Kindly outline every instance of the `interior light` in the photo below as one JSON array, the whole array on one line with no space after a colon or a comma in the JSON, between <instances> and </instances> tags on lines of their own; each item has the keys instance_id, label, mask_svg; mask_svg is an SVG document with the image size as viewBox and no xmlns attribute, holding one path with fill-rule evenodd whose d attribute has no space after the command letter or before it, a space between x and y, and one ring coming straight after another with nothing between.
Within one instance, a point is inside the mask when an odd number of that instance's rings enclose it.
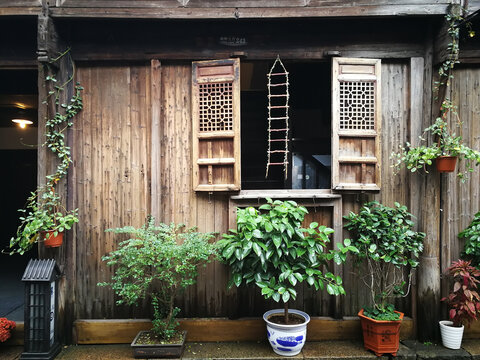
<instances>
[{"instance_id":1,"label":"interior light","mask_svg":"<svg viewBox=\"0 0 480 360\"><path fill-rule=\"evenodd\" d=\"M33 124L33 121L25 119L12 119L12 122L19 124L20 128L25 129L27 125L29 125Z\"/></svg>"}]
</instances>

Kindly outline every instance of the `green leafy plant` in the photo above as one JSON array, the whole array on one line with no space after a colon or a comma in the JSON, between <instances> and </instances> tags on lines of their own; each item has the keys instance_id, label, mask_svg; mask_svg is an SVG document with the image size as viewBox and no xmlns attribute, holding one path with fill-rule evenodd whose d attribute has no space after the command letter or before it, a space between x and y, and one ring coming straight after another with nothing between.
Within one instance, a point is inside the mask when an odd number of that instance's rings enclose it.
<instances>
[{"instance_id":1,"label":"green leafy plant","mask_svg":"<svg viewBox=\"0 0 480 360\"><path fill-rule=\"evenodd\" d=\"M471 260L472 265L478 267L480 264L480 212L477 212L469 226L459 233L458 237L465 240L464 250L461 255L466 259Z\"/></svg>"},{"instance_id":2,"label":"green leafy plant","mask_svg":"<svg viewBox=\"0 0 480 360\"><path fill-rule=\"evenodd\" d=\"M56 190L57 185L61 179L65 177L71 162L70 148L66 145L65 134L66 130L73 125L73 118L84 108L81 93L83 89L77 82L75 89L75 93L67 103L61 103L60 99L68 83L73 82L74 74L61 85L56 85L57 79L51 75L46 76L45 82L51 89L48 93L48 97L43 103L47 108L48 114L48 103L54 102L54 112L47 117L45 131L46 141L43 145L56 155L58 162L56 169L53 173L46 176L45 184L38 187L27 200L25 208L18 211L22 213L20 217L20 224L14 237L10 239L9 254L22 254L31 249L35 243L41 239L41 231L53 231L55 236L60 232L70 229L78 220L78 209L68 210L62 205L61 199ZM70 53L68 49L56 58L51 60L50 64L44 65L48 68L54 63Z\"/></svg>"},{"instance_id":3,"label":"green leafy plant","mask_svg":"<svg viewBox=\"0 0 480 360\"><path fill-rule=\"evenodd\" d=\"M357 264L364 263L364 272L361 276L364 283L370 290L373 307L364 309L364 315L377 320L398 320L398 315L394 311L394 307L389 302L394 297L406 296L409 292L412 270L419 265L418 258L423 249L424 233L413 231L414 222L412 221L413 215L409 213L406 207L396 203L394 207L388 207L375 201L364 204L357 214L352 212L343 218L348 221L344 226L349 230L352 237L351 244L360 250L353 255ZM408 274L404 273L405 268L409 269Z\"/></svg>"},{"instance_id":4,"label":"green leafy plant","mask_svg":"<svg viewBox=\"0 0 480 360\"><path fill-rule=\"evenodd\" d=\"M106 230L118 234L128 234L132 237L127 240L120 242L117 250L111 252L101 259L114 268L114 274L111 281L97 284L101 286L110 286L119 297L117 304L125 304L130 305L137 304L142 299L151 298L153 310L152 330L160 339L169 339L177 333L176 328L178 324L176 317L180 310L174 306L174 301L177 295L187 287L195 283L197 275L197 266L207 264L216 253L216 246L208 241L214 237L213 233L197 233L194 228L183 230L184 225L166 224L155 225L154 217L149 217L144 225L138 229L131 226Z\"/></svg>"},{"instance_id":5,"label":"green leafy plant","mask_svg":"<svg viewBox=\"0 0 480 360\"><path fill-rule=\"evenodd\" d=\"M472 149L462 143L462 137L455 134L449 126L447 122L448 115L451 114L456 120L456 125L462 125L458 116L457 108L450 99L445 98L441 101L440 114L432 125L424 129L423 134L419 137L421 145L413 146L408 141L405 146L400 146L398 151L391 154L391 158L394 162L392 166L397 174L404 167L413 172L422 169L426 173L428 173L427 167L432 164L433 160L441 156L454 156L465 162L465 170L457 172L457 176L463 181L467 181L469 172L473 172L473 165L480 165L480 152ZM434 93L437 99L440 88L449 86L453 77L453 70L455 65L459 63L459 36L460 32L459 25L464 23L470 37L475 36L475 32L471 29L471 23L465 21L463 14L464 10L458 6L451 6L449 12L446 14L445 19L448 25L447 31L450 41L447 46L447 54L446 58L440 65L438 71L439 80L435 82ZM428 145L427 142L427 135L431 135L435 141Z\"/></svg>"},{"instance_id":6,"label":"green leafy plant","mask_svg":"<svg viewBox=\"0 0 480 360\"><path fill-rule=\"evenodd\" d=\"M288 323L288 300L296 298L297 293L294 287L299 283L304 282L318 290L322 290L326 287L327 292L332 295L338 295L345 294L341 278L330 272L322 272L321 267L328 264L328 260L333 260L338 264L343 263L349 251L357 251L347 240L344 245L338 243L339 251L326 249L330 234L335 231L313 221L308 228L302 228L302 223L307 212L306 208L298 205L293 201L273 201L267 198L267 204L261 205L258 210L252 207L237 210L237 229L223 235L222 239L217 242L221 259L231 267L231 277L228 286L239 286L243 283L257 285L266 299L272 298L276 302L283 302L285 311L285 322Z\"/></svg>"},{"instance_id":7,"label":"green leafy plant","mask_svg":"<svg viewBox=\"0 0 480 360\"><path fill-rule=\"evenodd\" d=\"M439 140L431 145L412 146L407 141L406 147L400 146L400 150L396 153L392 153L391 157L396 162L392 165L395 169L396 174L404 167L413 172L422 169L428 174L427 166L431 165L435 159L441 156L454 156L465 162L465 171L458 172L457 176L464 181L468 178L468 173L473 172L473 165L480 165L480 152L472 149L462 143L462 137L457 135L451 131L445 119L448 112L456 114L456 108L447 98L442 105L442 116L437 118L434 124L424 129L424 133L419 139L426 144L426 134L430 133Z\"/></svg>"},{"instance_id":8,"label":"green leafy plant","mask_svg":"<svg viewBox=\"0 0 480 360\"><path fill-rule=\"evenodd\" d=\"M441 301L444 301L450 309L449 312L449 319L453 322L453 326L459 327L463 325L469 326L472 321L476 321L480 314L480 297L477 291L477 286L480 281L477 279L480 275L480 271L471 265L469 261L457 260L451 264L447 271L448 274L453 277L454 283L453 290L448 296L441 299Z\"/></svg>"}]
</instances>

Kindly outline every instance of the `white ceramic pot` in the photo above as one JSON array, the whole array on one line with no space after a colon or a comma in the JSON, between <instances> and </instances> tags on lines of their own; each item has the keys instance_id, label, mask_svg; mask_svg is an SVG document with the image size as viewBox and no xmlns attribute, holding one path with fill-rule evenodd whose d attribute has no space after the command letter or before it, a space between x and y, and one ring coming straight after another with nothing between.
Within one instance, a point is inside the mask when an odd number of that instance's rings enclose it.
<instances>
[{"instance_id":1,"label":"white ceramic pot","mask_svg":"<svg viewBox=\"0 0 480 360\"><path fill-rule=\"evenodd\" d=\"M309 315L301 311L293 309L288 309L289 313L293 313L299 315L305 319L305 322L301 324L288 325L278 324L272 322L267 319L274 314L284 314L284 309L275 309L266 312L263 316L267 326L267 333L268 339L275 353L285 356L293 356L299 354L305 344L307 325L310 320Z\"/></svg>"},{"instance_id":2,"label":"white ceramic pot","mask_svg":"<svg viewBox=\"0 0 480 360\"><path fill-rule=\"evenodd\" d=\"M440 327L442 342L444 347L451 349L460 349L464 330L464 326L458 327L454 327L452 321L443 320L439 322Z\"/></svg>"}]
</instances>

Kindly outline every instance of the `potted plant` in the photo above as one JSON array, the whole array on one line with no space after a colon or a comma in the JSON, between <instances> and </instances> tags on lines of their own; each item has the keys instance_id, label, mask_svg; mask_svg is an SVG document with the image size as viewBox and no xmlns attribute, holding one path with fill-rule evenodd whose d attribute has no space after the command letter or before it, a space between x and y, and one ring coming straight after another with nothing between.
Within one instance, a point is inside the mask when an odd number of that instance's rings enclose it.
<instances>
[{"instance_id":1,"label":"potted plant","mask_svg":"<svg viewBox=\"0 0 480 360\"><path fill-rule=\"evenodd\" d=\"M132 342L132 346L135 357L151 358L158 357L180 357L183 350L186 334L177 329L178 324L176 317L180 309L174 306L174 301L177 295L187 287L195 283L197 274L197 266L209 262L216 253L216 247L208 241L214 237L214 233L199 233L192 228L182 231L184 226L172 224L168 225L162 223L156 227L154 217L149 217L144 225L138 229L131 226L106 230L118 234L129 234L131 238L120 243L118 249L101 258L109 265L115 267L111 282L99 283L100 286L110 286L119 297L117 304L138 304L141 299L151 299L153 311L152 329L148 332L144 331L139 333Z\"/></svg>"},{"instance_id":2,"label":"potted plant","mask_svg":"<svg viewBox=\"0 0 480 360\"><path fill-rule=\"evenodd\" d=\"M469 261L465 261L459 259L451 264L447 271L448 274L453 277L454 283L452 292L448 296L440 299L446 303L449 308L449 321L445 320L439 321L443 346L452 349L460 349L464 329L464 325L469 326L472 321L476 321L480 313L480 297L477 291L477 285L480 281L476 278L480 276L480 271L471 265Z\"/></svg>"},{"instance_id":3,"label":"potted plant","mask_svg":"<svg viewBox=\"0 0 480 360\"><path fill-rule=\"evenodd\" d=\"M273 201L267 198L267 203L260 206L258 210L252 207L237 210L237 230L232 230L217 242L221 259L231 267L231 277L228 286L247 284L256 284L266 299L270 298L277 302L283 302L285 308L267 311L263 317L267 324L267 335L270 343L277 354L291 356L300 353L306 338L306 326L310 319L306 313L288 308L289 299L295 299L297 294L295 286L303 281L317 290L326 288L327 292L332 295L345 294L340 277L328 272L322 272L321 268L333 259L338 264L345 262L347 251L357 251L348 242L339 245L339 251L326 250L329 235L333 233L332 229L314 222L306 228L301 227L306 213L306 208L298 205L293 201Z\"/></svg>"},{"instance_id":4,"label":"potted plant","mask_svg":"<svg viewBox=\"0 0 480 360\"><path fill-rule=\"evenodd\" d=\"M423 144L415 147L407 142L405 147L400 146L400 152L391 154L395 162L394 167L396 172L400 171L403 166L412 172L422 169L428 174L427 166L431 165L435 159L438 172L453 172L455 169L457 158L465 161L465 170L458 173L458 177L463 180L467 179L468 173L473 172L473 165L480 165L480 152L474 150L463 144L462 137L457 135L451 131L446 121L447 108L451 110L456 108L447 98L442 105L442 117L438 117L434 124L424 129L424 133L420 138L421 142L426 142L425 134L430 133L438 140L430 145Z\"/></svg>"},{"instance_id":5,"label":"potted plant","mask_svg":"<svg viewBox=\"0 0 480 360\"><path fill-rule=\"evenodd\" d=\"M27 205L25 209L19 209L24 215L20 217L21 224L18 228L15 236L10 239L10 254L17 253L22 254L31 249L36 242L43 241L46 247L57 247L61 245L63 241L63 232L70 229L78 221L78 209L67 211L61 205L59 196L55 192L53 186L39 195L39 190L32 192L27 201Z\"/></svg>"},{"instance_id":6,"label":"potted plant","mask_svg":"<svg viewBox=\"0 0 480 360\"><path fill-rule=\"evenodd\" d=\"M374 351L377 356L386 353L396 354L399 346L399 331L403 313L394 310L394 306L390 303L394 297L408 296L412 271L419 265L418 258L423 249L424 233L413 231L412 215L408 212L406 207L396 203L394 207L388 207L374 201L365 204L357 214L352 212L344 217L347 222L344 227L349 230L352 237L351 244L360 250L354 254L356 264L362 263L363 267L359 268L363 282L370 290L372 306L365 306L358 314L361 319L365 348Z\"/></svg>"},{"instance_id":7,"label":"potted plant","mask_svg":"<svg viewBox=\"0 0 480 360\"><path fill-rule=\"evenodd\" d=\"M466 259L471 261L472 265L478 267L480 264L480 212L477 212L474 216L474 218L468 227L458 234L459 238L465 239L464 250L462 253L462 258Z\"/></svg>"},{"instance_id":8,"label":"potted plant","mask_svg":"<svg viewBox=\"0 0 480 360\"><path fill-rule=\"evenodd\" d=\"M4 342L8 340L11 336L11 331L15 329L16 325L17 324L13 321L9 320L6 318L0 318L0 342Z\"/></svg>"}]
</instances>

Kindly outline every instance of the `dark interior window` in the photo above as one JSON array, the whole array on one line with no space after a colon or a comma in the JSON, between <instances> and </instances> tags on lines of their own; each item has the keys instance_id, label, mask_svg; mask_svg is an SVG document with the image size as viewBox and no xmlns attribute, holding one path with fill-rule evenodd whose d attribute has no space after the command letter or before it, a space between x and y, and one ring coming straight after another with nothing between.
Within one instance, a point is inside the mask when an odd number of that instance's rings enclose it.
<instances>
[{"instance_id":1,"label":"dark interior window","mask_svg":"<svg viewBox=\"0 0 480 360\"><path fill-rule=\"evenodd\" d=\"M330 189L331 167L331 82L330 66L328 63L312 62L283 62L289 74L289 91L290 95L289 122L290 131L289 138L289 149L287 179L284 178L283 166L271 166L269 171L268 178L265 179L268 143L267 75L273 62L242 62L241 69L241 131L242 189Z\"/></svg>"}]
</instances>

